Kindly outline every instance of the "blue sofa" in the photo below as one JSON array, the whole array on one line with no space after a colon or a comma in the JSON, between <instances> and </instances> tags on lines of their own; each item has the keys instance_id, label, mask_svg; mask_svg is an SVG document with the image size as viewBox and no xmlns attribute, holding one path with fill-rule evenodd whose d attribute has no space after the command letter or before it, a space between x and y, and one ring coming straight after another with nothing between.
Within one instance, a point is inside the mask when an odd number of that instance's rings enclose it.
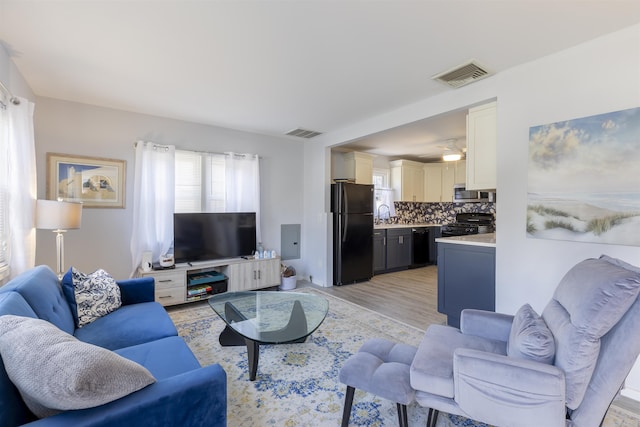
<instances>
[{"instance_id":1,"label":"blue sofa","mask_svg":"<svg viewBox=\"0 0 640 427\"><path fill-rule=\"evenodd\" d=\"M182 338L177 336L177 330L163 307L154 301L154 282L152 278L130 279L117 282L121 291L122 307L76 330L71 307L67 302L60 282L54 272L46 266L38 266L18 276L0 288L0 315L8 314L43 319L81 340L110 350L145 367L157 379L155 383L119 399L97 407L63 412L46 418L38 419L29 411L20 394L7 375L4 365L0 360L0 426L28 425L33 426L164 426L170 425L189 426L226 426L226 407L227 395L226 374L220 365L201 366ZM70 271L62 280L70 280Z\"/></svg>"}]
</instances>

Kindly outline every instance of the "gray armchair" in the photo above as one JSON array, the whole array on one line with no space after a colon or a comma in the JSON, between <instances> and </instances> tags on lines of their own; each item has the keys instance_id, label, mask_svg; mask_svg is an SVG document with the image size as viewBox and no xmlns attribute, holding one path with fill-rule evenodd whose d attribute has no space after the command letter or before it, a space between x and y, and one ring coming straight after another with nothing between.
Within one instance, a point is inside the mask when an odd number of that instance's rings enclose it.
<instances>
[{"instance_id":1,"label":"gray armchair","mask_svg":"<svg viewBox=\"0 0 640 427\"><path fill-rule=\"evenodd\" d=\"M430 408L427 426L435 426L439 411L459 415L501 427L597 427L601 424L607 410L623 383L640 352L640 268L603 255L598 259L588 259L574 266L563 278L540 317L526 304L513 316L467 309L462 312L460 329L439 325L429 326L410 367L410 382L416 393L416 401L422 406Z\"/></svg>"}]
</instances>

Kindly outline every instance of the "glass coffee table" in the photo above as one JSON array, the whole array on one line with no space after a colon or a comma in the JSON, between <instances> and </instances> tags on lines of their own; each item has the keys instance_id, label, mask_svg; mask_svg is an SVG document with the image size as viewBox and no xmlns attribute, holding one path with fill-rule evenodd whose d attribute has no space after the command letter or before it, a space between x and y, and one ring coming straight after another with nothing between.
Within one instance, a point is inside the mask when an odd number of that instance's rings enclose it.
<instances>
[{"instance_id":1,"label":"glass coffee table","mask_svg":"<svg viewBox=\"0 0 640 427\"><path fill-rule=\"evenodd\" d=\"M219 337L220 345L225 346L247 345L250 380L254 381L256 376L259 357L259 344L270 344L300 343L305 341L308 336L317 329L326 317L328 310L328 301L321 296L299 292L265 291L248 291L244 292L228 292L216 295L207 300L212 308L227 325Z\"/></svg>"}]
</instances>

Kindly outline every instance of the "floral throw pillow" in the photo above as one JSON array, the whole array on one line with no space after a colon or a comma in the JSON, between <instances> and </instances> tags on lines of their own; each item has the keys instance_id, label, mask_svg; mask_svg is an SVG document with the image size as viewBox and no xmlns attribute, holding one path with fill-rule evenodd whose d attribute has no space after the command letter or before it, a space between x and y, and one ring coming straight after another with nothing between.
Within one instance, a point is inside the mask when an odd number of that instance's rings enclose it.
<instances>
[{"instance_id":1,"label":"floral throw pillow","mask_svg":"<svg viewBox=\"0 0 640 427\"><path fill-rule=\"evenodd\" d=\"M105 271L100 269L90 274L83 273L72 267L72 279L77 307L78 321L78 327L82 327L111 312L119 308L122 304L120 290L115 280Z\"/></svg>"}]
</instances>

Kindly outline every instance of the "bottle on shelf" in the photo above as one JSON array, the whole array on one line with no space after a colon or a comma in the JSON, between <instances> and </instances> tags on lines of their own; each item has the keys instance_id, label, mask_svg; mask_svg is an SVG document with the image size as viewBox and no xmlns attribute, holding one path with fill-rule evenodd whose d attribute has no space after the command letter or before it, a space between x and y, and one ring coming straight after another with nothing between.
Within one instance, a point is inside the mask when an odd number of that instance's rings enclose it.
<instances>
[{"instance_id":1,"label":"bottle on shelf","mask_svg":"<svg viewBox=\"0 0 640 427\"><path fill-rule=\"evenodd\" d=\"M258 242L256 253L256 258L260 259L263 258L263 252L264 250L261 242Z\"/></svg>"}]
</instances>

